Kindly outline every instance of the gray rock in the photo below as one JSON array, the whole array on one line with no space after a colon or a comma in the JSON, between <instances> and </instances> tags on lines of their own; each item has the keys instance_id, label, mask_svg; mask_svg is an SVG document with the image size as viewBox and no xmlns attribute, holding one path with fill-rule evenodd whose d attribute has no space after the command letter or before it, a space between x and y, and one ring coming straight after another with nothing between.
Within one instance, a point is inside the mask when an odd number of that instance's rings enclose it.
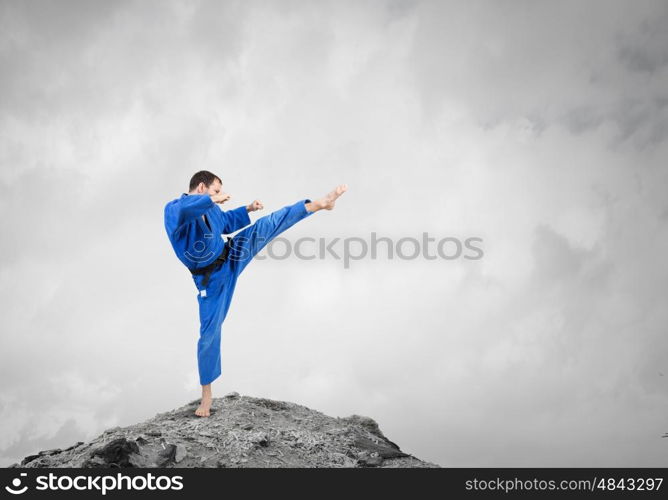
<instances>
[{"instance_id":1,"label":"gray rock","mask_svg":"<svg viewBox=\"0 0 668 500\"><path fill-rule=\"evenodd\" d=\"M185 446L181 444L176 445L175 458L175 462L178 463L182 461L186 456L187 455L187 451Z\"/></svg>"},{"instance_id":2,"label":"gray rock","mask_svg":"<svg viewBox=\"0 0 668 500\"><path fill-rule=\"evenodd\" d=\"M20 463L12 464L11 468L60 467L83 467L87 468L128 467L152 468L157 467L203 467L207 468L246 467L298 468L327 467L432 468L440 465L422 461L402 451L398 446L383 435L377 422L367 416L331 417L310 408L290 402L244 396L233 391L222 398L214 398L213 404L217 409L208 417L198 417L194 413L199 401L192 401L171 411L160 413L145 421L124 427L115 427L107 430L89 442L78 442L70 448L45 450L25 457Z\"/></svg>"}]
</instances>

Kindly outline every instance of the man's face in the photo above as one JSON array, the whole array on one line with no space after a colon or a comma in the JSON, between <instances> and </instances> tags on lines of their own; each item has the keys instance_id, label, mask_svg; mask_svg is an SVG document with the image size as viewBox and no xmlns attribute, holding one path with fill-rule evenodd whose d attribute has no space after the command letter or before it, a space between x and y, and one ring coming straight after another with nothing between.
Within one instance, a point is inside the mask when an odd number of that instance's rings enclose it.
<instances>
[{"instance_id":1,"label":"man's face","mask_svg":"<svg viewBox=\"0 0 668 500\"><path fill-rule=\"evenodd\" d=\"M207 194L211 195L215 195L220 193L222 190L222 185L217 179L213 179L215 180L209 185L208 189Z\"/></svg>"},{"instance_id":2,"label":"man's face","mask_svg":"<svg viewBox=\"0 0 668 500\"><path fill-rule=\"evenodd\" d=\"M199 194L203 194L214 195L222 192L222 185L216 178L207 188L202 181L192 193Z\"/></svg>"}]
</instances>

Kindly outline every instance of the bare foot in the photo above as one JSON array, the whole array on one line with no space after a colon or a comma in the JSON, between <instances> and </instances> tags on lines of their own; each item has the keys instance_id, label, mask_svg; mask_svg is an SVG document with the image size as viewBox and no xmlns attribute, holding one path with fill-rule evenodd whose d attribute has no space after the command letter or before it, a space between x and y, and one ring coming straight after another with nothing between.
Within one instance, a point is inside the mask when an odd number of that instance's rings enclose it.
<instances>
[{"instance_id":1,"label":"bare foot","mask_svg":"<svg viewBox=\"0 0 668 500\"><path fill-rule=\"evenodd\" d=\"M202 398L201 403L195 412L196 415L202 417L206 417L210 416L210 410L212 402L211 387L210 383L209 385L202 386Z\"/></svg>"},{"instance_id":2,"label":"bare foot","mask_svg":"<svg viewBox=\"0 0 668 500\"><path fill-rule=\"evenodd\" d=\"M308 211L314 212L322 209L331 210L334 208L336 200L348 189L348 184L341 184L333 190L322 198L306 204L306 207Z\"/></svg>"}]
</instances>

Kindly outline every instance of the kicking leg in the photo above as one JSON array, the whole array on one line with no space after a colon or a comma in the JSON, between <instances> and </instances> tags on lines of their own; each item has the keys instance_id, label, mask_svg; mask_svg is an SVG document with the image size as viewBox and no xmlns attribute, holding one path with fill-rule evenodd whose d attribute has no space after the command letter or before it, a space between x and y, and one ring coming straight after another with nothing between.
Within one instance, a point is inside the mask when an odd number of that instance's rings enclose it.
<instances>
[{"instance_id":1,"label":"kicking leg","mask_svg":"<svg viewBox=\"0 0 668 500\"><path fill-rule=\"evenodd\" d=\"M347 190L347 185L342 184L323 197L312 201L308 199L302 200L292 205L288 205L259 219L252 225L239 232L232 240L232 247L229 258L234 273L238 276L245 268L252 258L274 238L299 221L322 209L330 210L334 208L336 199Z\"/></svg>"}]
</instances>

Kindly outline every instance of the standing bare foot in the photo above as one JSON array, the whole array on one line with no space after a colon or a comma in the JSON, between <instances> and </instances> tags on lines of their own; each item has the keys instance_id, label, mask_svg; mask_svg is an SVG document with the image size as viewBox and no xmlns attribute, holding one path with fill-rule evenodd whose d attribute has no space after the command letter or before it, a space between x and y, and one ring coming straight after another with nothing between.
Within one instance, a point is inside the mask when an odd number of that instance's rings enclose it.
<instances>
[{"instance_id":1,"label":"standing bare foot","mask_svg":"<svg viewBox=\"0 0 668 500\"><path fill-rule=\"evenodd\" d=\"M211 384L202 386L202 399L200 405L195 412L196 415L202 417L206 417L210 416L210 410L212 402Z\"/></svg>"},{"instance_id":2,"label":"standing bare foot","mask_svg":"<svg viewBox=\"0 0 668 500\"><path fill-rule=\"evenodd\" d=\"M334 208L336 199L343 194L348 188L348 184L340 184L339 186L323 197L312 202L307 203L306 207L309 212L315 212L322 209L331 210Z\"/></svg>"}]
</instances>

